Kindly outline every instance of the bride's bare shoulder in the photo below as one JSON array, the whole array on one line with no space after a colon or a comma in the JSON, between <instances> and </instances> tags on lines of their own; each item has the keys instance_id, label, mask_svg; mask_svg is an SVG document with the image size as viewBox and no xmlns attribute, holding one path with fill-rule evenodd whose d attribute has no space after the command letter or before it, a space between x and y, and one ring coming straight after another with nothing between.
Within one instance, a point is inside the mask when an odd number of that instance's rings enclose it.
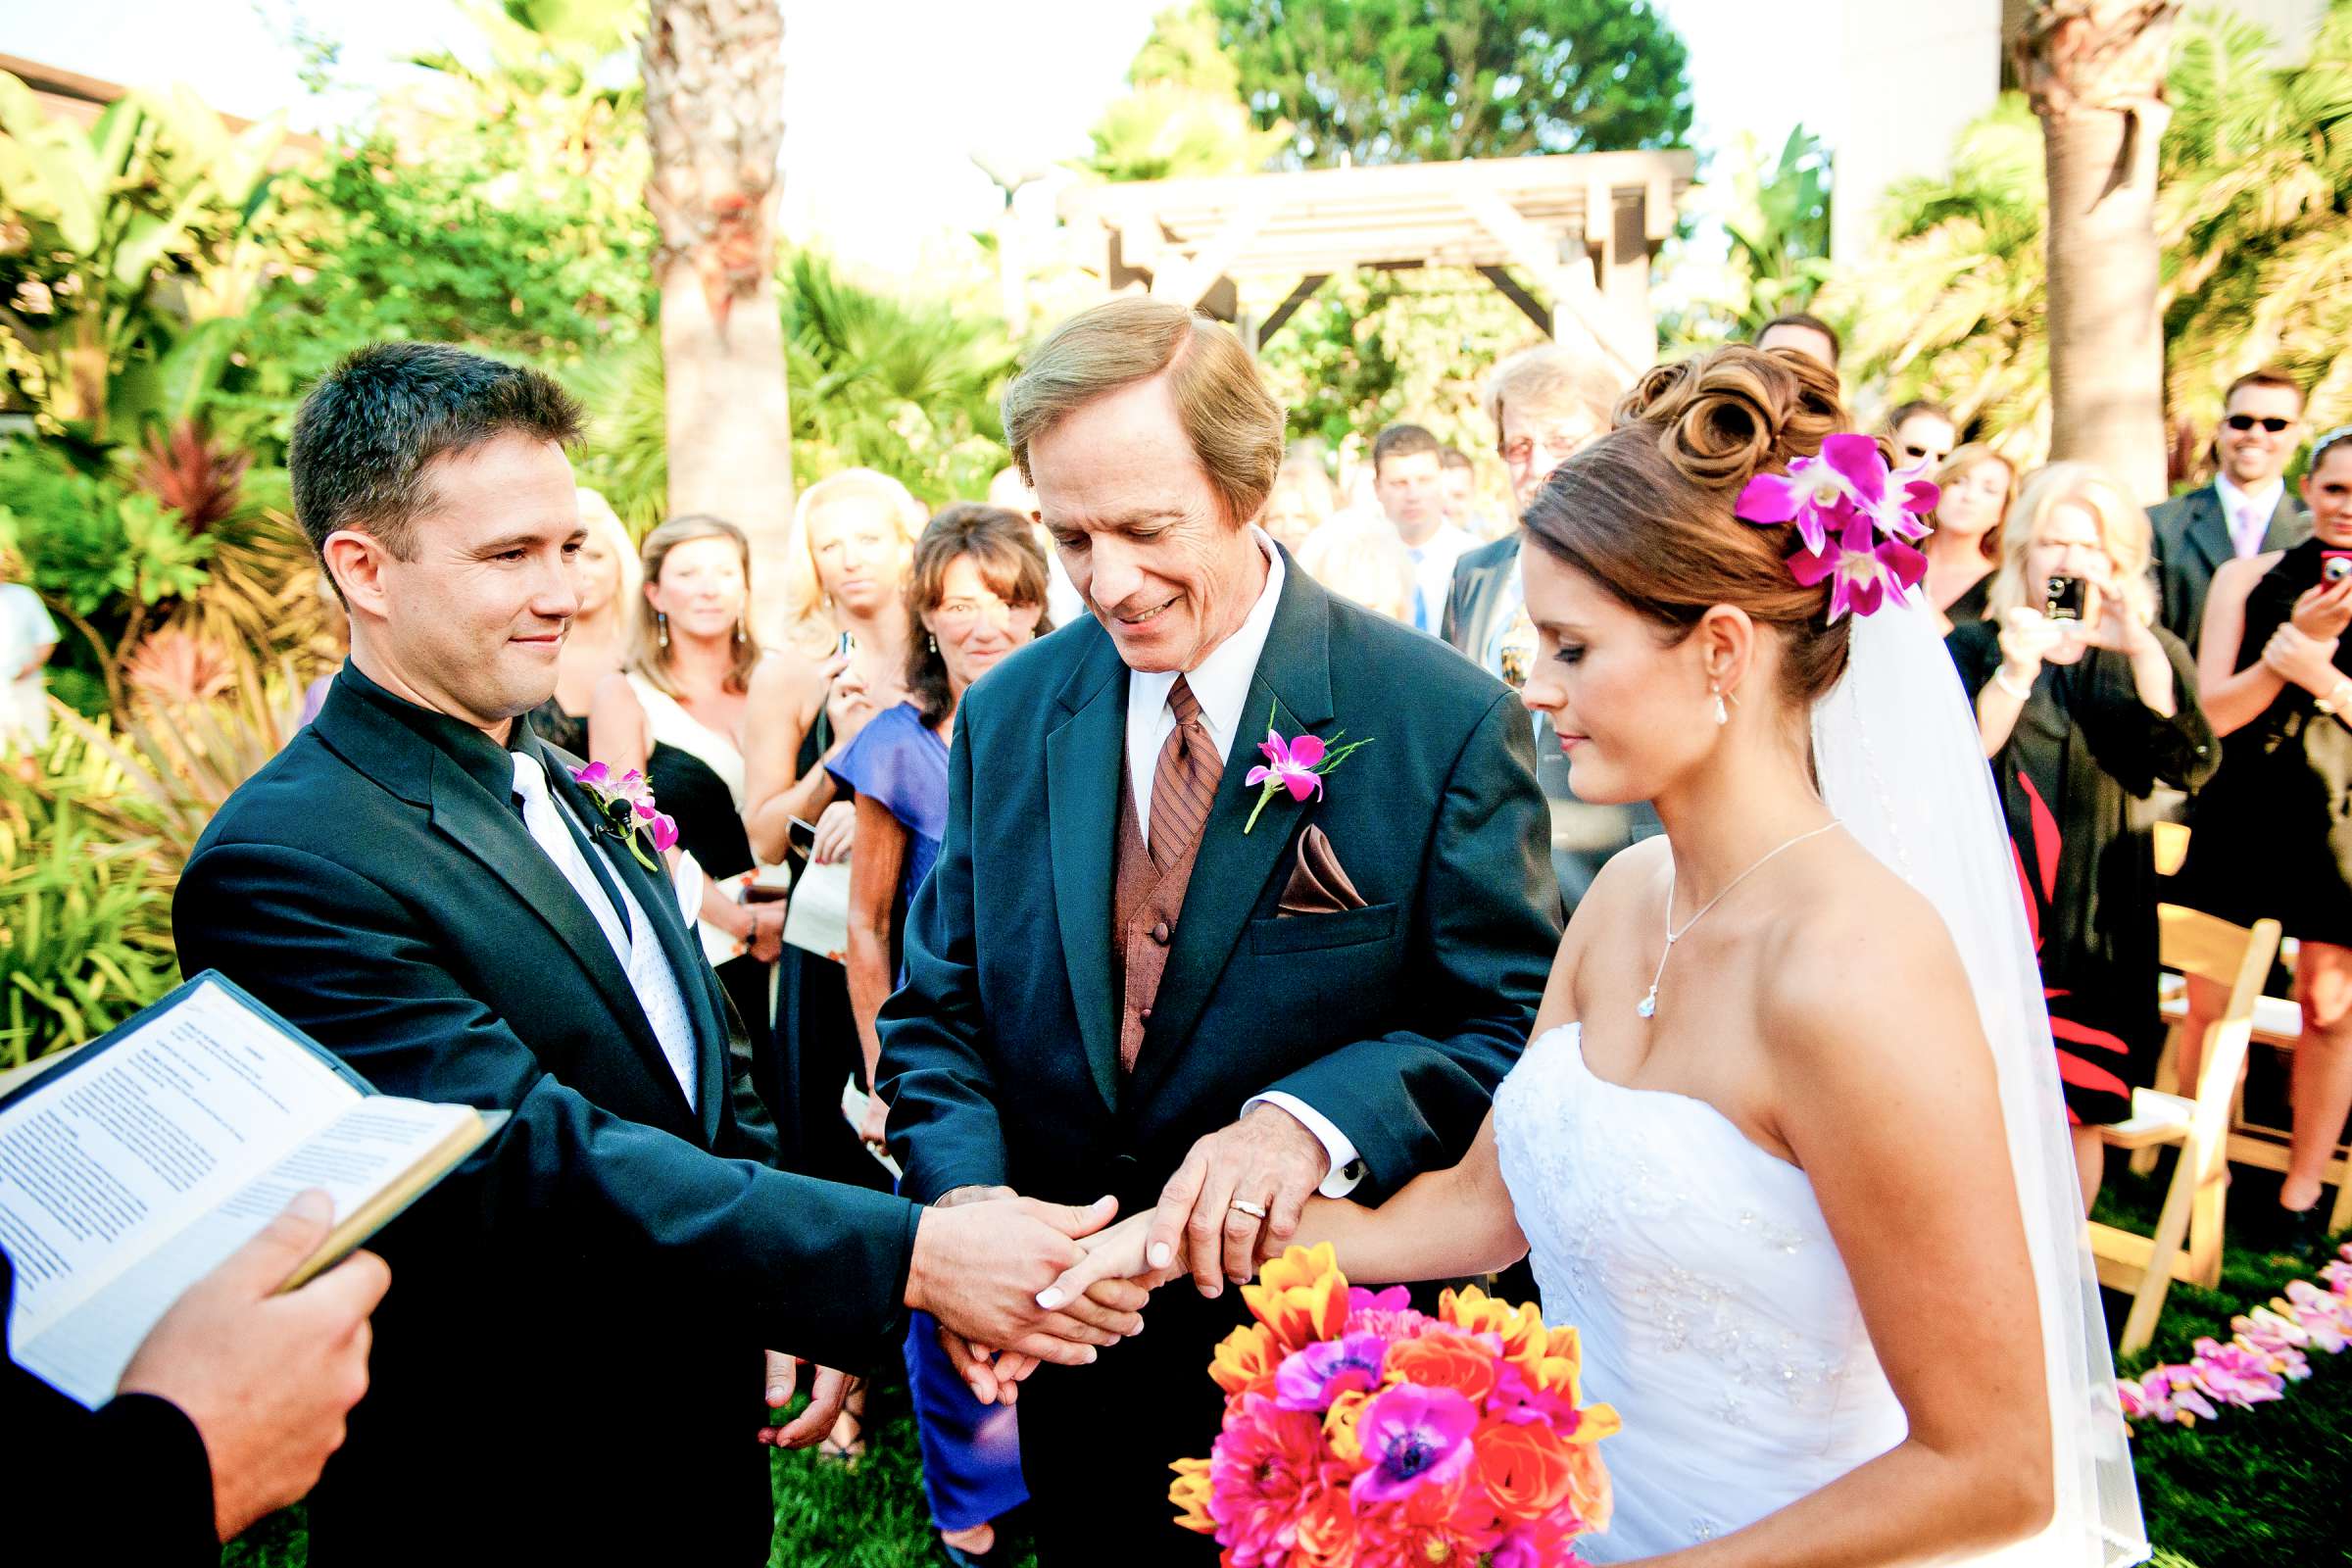
<instances>
[{"instance_id":1,"label":"bride's bare shoulder","mask_svg":"<svg viewBox=\"0 0 2352 1568\"><path fill-rule=\"evenodd\" d=\"M1759 993L1760 1022L1778 1056L1798 1070L1841 1077L1905 1071L1905 1063L1963 1055L1983 1056L1981 1024L1965 969L1950 934L1932 904L1862 846L1840 835L1823 856L1809 862L1788 906L1794 912L1772 933ZM1967 1040L1979 1044L1974 1054L1956 1050ZM1900 1052L1884 1049L1895 1041L1907 1047Z\"/></svg>"}]
</instances>

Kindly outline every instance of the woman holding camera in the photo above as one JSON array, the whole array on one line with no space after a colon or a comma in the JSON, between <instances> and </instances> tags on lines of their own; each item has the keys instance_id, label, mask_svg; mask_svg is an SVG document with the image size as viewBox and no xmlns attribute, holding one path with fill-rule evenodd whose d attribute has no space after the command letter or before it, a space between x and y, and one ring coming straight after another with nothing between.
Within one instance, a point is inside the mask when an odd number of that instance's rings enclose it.
<instances>
[{"instance_id":1,"label":"woman holding camera","mask_svg":"<svg viewBox=\"0 0 2352 1568\"><path fill-rule=\"evenodd\" d=\"M2197 702L2194 668L2184 645L2154 623L2156 607L2148 573L2152 537L2144 512L2110 478L2090 464L2061 462L2029 477L2003 529L2002 562L1988 594L1988 618L1956 625L1946 642L1978 712L1980 731L2001 792L2039 956L2086 1211L2104 1171L2100 1126L2129 1117L2132 1089L2149 1081L2159 1053L2157 891L2151 828L2132 808L2159 783L2191 790L2213 772L2220 749Z\"/></svg>"},{"instance_id":2,"label":"woman holding camera","mask_svg":"<svg viewBox=\"0 0 2352 1568\"><path fill-rule=\"evenodd\" d=\"M2302 485L2315 536L2294 548L2229 562L2215 575L2206 605L2198 662L2213 727L2225 740L2223 766L2194 804L2189 853L2174 891L2176 900L2241 924L2274 915L2300 944L2293 984L2303 1025L2292 1067L2290 1166L2279 1193L2292 1250L2314 1253L2323 1240L2322 1189L2328 1164L2352 1110L2352 650L2343 637L2352 620L2352 426L2321 437ZM2226 1002L2216 987L2191 979L2180 1059L2180 1083L2193 1086L2206 1025Z\"/></svg>"}]
</instances>

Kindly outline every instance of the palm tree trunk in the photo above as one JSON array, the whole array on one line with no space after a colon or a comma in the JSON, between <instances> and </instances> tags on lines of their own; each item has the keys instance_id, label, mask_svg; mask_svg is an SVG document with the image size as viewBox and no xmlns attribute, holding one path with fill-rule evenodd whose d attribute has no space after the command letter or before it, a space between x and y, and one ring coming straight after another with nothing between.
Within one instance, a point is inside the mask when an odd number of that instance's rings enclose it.
<instances>
[{"instance_id":1,"label":"palm tree trunk","mask_svg":"<svg viewBox=\"0 0 2352 1568\"><path fill-rule=\"evenodd\" d=\"M741 525L754 541L755 617L765 634L777 629L792 514L791 429L784 344L774 285L774 219L783 108L782 20L776 0L653 0L642 55L652 170L646 197L662 233L655 264L660 291L670 514L711 514Z\"/></svg>"},{"instance_id":2,"label":"palm tree trunk","mask_svg":"<svg viewBox=\"0 0 2352 1568\"><path fill-rule=\"evenodd\" d=\"M2171 34L2180 0L2034 0L2015 45L2020 73L2044 130L2049 195L2048 300L2053 459L2091 461L2109 471L2144 503L2167 494L2162 325L2158 306L2159 251L2154 222L2158 143L2169 113L2162 94Z\"/></svg>"}]
</instances>

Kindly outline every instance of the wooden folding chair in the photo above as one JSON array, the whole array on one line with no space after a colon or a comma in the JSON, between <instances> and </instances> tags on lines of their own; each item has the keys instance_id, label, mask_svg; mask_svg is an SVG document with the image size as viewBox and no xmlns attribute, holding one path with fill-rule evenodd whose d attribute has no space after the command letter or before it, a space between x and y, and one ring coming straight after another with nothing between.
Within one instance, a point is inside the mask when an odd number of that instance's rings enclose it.
<instances>
[{"instance_id":1,"label":"wooden folding chair","mask_svg":"<svg viewBox=\"0 0 2352 1568\"><path fill-rule=\"evenodd\" d=\"M2173 1144L2180 1151L2152 1238L2092 1221L2087 1228L2102 1284L2133 1296L2118 1350L2127 1355L2149 1345L2171 1284L2177 1279L2213 1287L2220 1282L2227 1178L2227 1146L2232 1102L2251 1034L2254 1009L2277 955L2281 933L2278 921L2265 918L2248 930L2204 913L2170 905L2159 906L2161 960L2165 966L2229 987L2229 1002L2221 1017L2210 1027L2194 1098L2146 1089L2135 1091L2131 1118L2101 1131L2108 1146L2134 1152Z\"/></svg>"}]
</instances>

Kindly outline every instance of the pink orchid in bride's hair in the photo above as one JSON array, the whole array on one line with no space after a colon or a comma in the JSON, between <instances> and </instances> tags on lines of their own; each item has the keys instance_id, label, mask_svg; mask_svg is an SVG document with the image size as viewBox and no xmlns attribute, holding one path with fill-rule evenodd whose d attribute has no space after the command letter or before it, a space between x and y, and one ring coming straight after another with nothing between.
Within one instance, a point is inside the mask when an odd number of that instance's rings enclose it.
<instances>
[{"instance_id":1,"label":"pink orchid in bride's hair","mask_svg":"<svg viewBox=\"0 0 2352 1568\"><path fill-rule=\"evenodd\" d=\"M1811 587L1832 578L1832 600L1828 616L1833 622L1849 612L1863 616L1877 612L1891 592L1897 599L1924 580L1928 564L1924 554L1895 538L1879 539L1869 514L1858 512L1846 520L1838 537L1827 542L1827 549L1800 553L1788 561L1792 576L1800 585Z\"/></svg>"},{"instance_id":2,"label":"pink orchid in bride's hair","mask_svg":"<svg viewBox=\"0 0 2352 1568\"><path fill-rule=\"evenodd\" d=\"M1756 524L1789 523L1795 526L1807 551L1819 555L1826 550L1831 533L1856 511L1876 508L1886 495L1886 466L1874 438L1843 432L1826 437L1819 455L1791 460L1785 474L1759 473L1749 480L1733 506L1739 518Z\"/></svg>"}]
</instances>

